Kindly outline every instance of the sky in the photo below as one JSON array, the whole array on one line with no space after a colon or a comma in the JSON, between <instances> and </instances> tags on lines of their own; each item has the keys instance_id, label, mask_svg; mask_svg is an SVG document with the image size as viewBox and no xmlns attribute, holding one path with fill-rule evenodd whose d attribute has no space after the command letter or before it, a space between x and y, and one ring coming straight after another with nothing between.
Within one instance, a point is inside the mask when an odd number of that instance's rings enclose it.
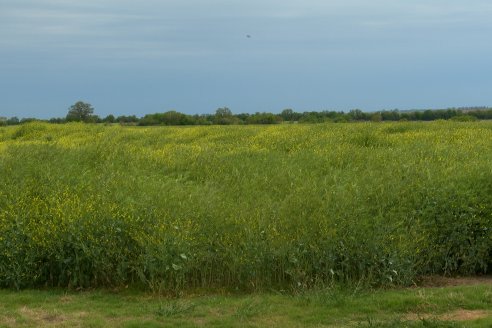
<instances>
[{"instance_id":1,"label":"sky","mask_svg":"<svg viewBox=\"0 0 492 328\"><path fill-rule=\"evenodd\" d=\"M41 118L64 117L71 105L80 100L91 103L97 115L138 115L175 110L189 114L214 113L217 108L227 106L235 113L278 112L289 107L296 111L347 110L358 108L367 111L390 109L439 108L474 106L492 106L492 2L487 0L230 0L0 0L0 116L34 117Z\"/></svg>"}]
</instances>

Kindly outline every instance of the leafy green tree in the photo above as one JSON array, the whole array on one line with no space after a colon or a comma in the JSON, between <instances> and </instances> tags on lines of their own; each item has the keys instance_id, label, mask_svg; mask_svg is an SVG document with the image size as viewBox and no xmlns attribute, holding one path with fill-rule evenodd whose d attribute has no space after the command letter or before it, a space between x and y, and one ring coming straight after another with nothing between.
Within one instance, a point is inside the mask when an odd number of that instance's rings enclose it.
<instances>
[{"instance_id":1,"label":"leafy green tree","mask_svg":"<svg viewBox=\"0 0 492 328\"><path fill-rule=\"evenodd\" d=\"M400 120L401 116L399 110L397 109L395 109L390 111L384 110L381 112L380 112L382 120L385 121L396 121Z\"/></svg>"},{"instance_id":2,"label":"leafy green tree","mask_svg":"<svg viewBox=\"0 0 492 328\"><path fill-rule=\"evenodd\" d=\"M66 119L65 118L53 117L55 118L50 118L49 121L50 123L57 124L66 123Z\"/></svg>"},{"instance_id":3,"label":"leafy green tree","mask_svg":"<svg viewBox=\"0 0 492 328\"><path fill-rule=\"evenodd\" d=\"M308 112L306 112L302 113L302 115L299 120L300 123L321 123L325 121L325 120L322 114L318 112L312 111Z\"/></svg>"},{"instance_id":4,"label":"leafy green tree","mask_svg":"<svg viewBox=\"0 0 492 328\"><path fill-rule=\"evenodd\" d=\"M103 122L108 123L115 123L116 121L116 119L114 115L112 114L110 114L106 116L103 120Z\"/></svg>"},{"instance_id":5,"label":"leafy green tree","mask_svg":"<svg viewBox=\"0 0 492 328\"><path fill-rule=\"evenodd\" d=\"M216 124L220 124L224 125L238 123L239 119L233 116L232 111L227 107L221 107L223 108L218 108L215 113L214 122Z\"/></svg>"},{"instance_id":6,"label":"leafy green tree","mask_svg":"<svg viewBox=\"0 0 492 328\"><path fill-rule=\"evenodd\" d=\"M14 117L9 118L7 121L7 125L16 125L20 124L20 122L19 118L14 116Z\"/></svg>"},{"instance_id":7,"label":"leafy green tree","mask_svg":"<svg viewBox=\"0 0 492 328\"><path fill-rule=\"evenodd\" d=\"M20 124L22 124L32 122L39 121L38 119L34 118L26 117L28 118L23 118L20 120Z\"/></svg>"},{"instance_id":8,"label":"leafy green tree","mask_svg":"<svg viewBox=\"0 0 492 328\"><path fill-rule=\"evenodd\" d=\"M425 110L422 114L422 120L427 121L431 121L435 119L436 119L436 113L434 111L430 110Z\"/></svg>"},{"instance_id":9,"label":"leafy green tree","mask_svg":"<svg viewBox=\"0 0 492 328\"><path fill-rule=\"evenodd\" d=\"M161 119L162 124L167 125L192 125L195 123L191 120L193 119L188 115L172 110L173 111L168 111L162 114Z\"/></svg>"},{"instance_id":10,"label":"leafy green tree","mask_svg":"<svg viewBox=\"0 0 492 328\"><path fill-rule=\"evenodd\" d=\"M173 110L163 113L148 114L139 120L139 125L192 125L196 124L194 118L191 116Z\"/></svg>"},{"instance_id":11,"label":"leafy green tree","mask_svg":"<svg viewBox=\"0 0 492 328\"><path fill-rule=\"evenodd\" d=\"M67 121L74 121L91 122L94 110L94 109L91 104L83 102L84 101L79 101L70 107L66 118Z\"/></svg>"},{"instance_id":12,"label":"leafy green tree","mask_svg":"<svg viewBox=\"0 0 492 328\"><path fill-rule=\"evenodd\" d=\"M370 116L372 122L381 122L382 120L382 116L380 112L378 112L371 114L371 118Z\"/></svg>"},{"instance_id":13,"label":"leafy green tree","mask_svg":"<svg viewBox=\"0 0 492 328\"><path fill-rule=\"evenodd\" d=\"M225 117L231 117L233 115L231 110L227 107L221 107L223 108L218 108L215 113L216 117L224 118Z\"/></svg>"},{"instance_id":14,"label":"leafy green tree","mask_svg":"<svg viewBox=\"0 0 492 328\"><path fill-rule=\"evenodd\" d=\"M116 118L116 122L118 122L121 124L132 124L137 123L139 122L139 118L138 118L134 115L129 116L121 115Z\"/></svg>"},{"instance_id":15,"label":"leafy green tree","mask_svg":"<svg viewBox=\"0 0 492 328\"><path fill-rule=\"evenodd\" d=\"M364 112L363 112L359 109L352 109L354 110L350 110L348 114L347 114L351 119L355 121L359 121L366 120L366 116Z\"/></svg>"},{"instance_id":16,"label":"leafy green tree","mask_svg":"<svg viewBox=\"0 0 492 328\"><path fill-rule=\"evenodd\" d=\"M465 122L471 122L479 120L474 116L470 115L458 115L451 118L452 121Z\"/></svg>"},{"instance_id":17,"label":"leafy green tree","mask_svg":"<svg viewBox=\"0 0 492 328\"><path fill-rule=\"evenodd\" d=\"M278 115L275 115L271 113L262 113L258 112L248 117L246 121L249 124L272 124L281 123L282 121L282 117Z\"/></svg>"},{"instance_id":18,"label":"leafy green tree","mask_svg":"<svg viewBox=\"0 0 492 328\"><path fill-rule=\"evenodd\" d=\"M284 121L293 121L295 120L294 117L295 114L293 110L291 109L284 109L280 114L280 115Z\"/></svg>"}]
</instances>

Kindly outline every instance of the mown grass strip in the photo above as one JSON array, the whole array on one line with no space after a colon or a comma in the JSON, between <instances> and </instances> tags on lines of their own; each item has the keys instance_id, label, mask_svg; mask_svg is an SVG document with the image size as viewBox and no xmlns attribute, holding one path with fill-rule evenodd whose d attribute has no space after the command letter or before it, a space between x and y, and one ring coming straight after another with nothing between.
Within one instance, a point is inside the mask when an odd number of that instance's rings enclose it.
<instances>
[{"instance_id":1,"label":"mown grass strip","mask_svg":"<svg viewBox=\"0 0 492 328\"><path fill-rule=\"evenodd\" d=\"M474 327L492 327L492 283L475 285L425 288L420 287L392 290L368 290L356 291L344 288L333 288L324 290L310 291L295 295L285 295L273 294L186 296L179 298L169 298L133 291L122 291L118 292L98 291L69 292L61 290L42 291L38 290L14 291L0 290L0 327L23 327L167 327L171 326L190 327L200 326L209 327Z\"/></svg>"}]
</instances>

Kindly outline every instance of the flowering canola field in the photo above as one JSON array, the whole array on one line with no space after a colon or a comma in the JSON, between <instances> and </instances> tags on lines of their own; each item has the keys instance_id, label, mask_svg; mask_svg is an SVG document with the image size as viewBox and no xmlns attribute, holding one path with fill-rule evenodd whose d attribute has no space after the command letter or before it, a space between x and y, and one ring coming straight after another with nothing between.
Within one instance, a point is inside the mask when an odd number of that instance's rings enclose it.
<instances>
[{"instance_id":1,"label":"flowering canola field","mask_svg":"<svg viewBox=\"0 0 492 328\"><path fill-rule=\"evenodd\" d=\"M198 288L229 288L247 290L274 288L308 288L333 283L362 283L374 286L411 283L423 274L479 274L492 270L492 122L437 122L423 123L414 122L304 125L290 124L267 126L131 127L75 124L55 125L36 123L0 128L0 287L20 288L38 286L84 287L138 285L154 290L169 291Z\"/></svg>"}]
</instances>

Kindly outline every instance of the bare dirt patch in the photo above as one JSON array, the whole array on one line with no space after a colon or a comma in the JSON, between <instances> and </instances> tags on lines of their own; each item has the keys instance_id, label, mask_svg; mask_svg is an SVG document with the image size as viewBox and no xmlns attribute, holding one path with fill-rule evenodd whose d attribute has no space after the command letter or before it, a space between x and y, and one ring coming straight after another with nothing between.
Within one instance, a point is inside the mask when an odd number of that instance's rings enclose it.
<instances>
[{"instance_id":1,"label":"bare dirt patch","mask_svg":"<svg viewBox=\"0 0 492 328\"><path fill-rule=\"evenodd\" d=\"M468 310L460 309L454 311L441 314L438 315L434 314L421 314L411 313L406 316L406 320L417 321L423 319L434 319L442 321L471 321L480 319L488 317L491 313L483 310Z\"/></svg>"},{"instance_id":2,"label":"bare dirt patch","mask_svg":"<svg viewBox=\"0 0 492 328\"><path fill-rule=\"evenodd\" d=\"M438 317L443 320L450 321L468 321L475 320L487 317L490 314L486 311L482 310L466 310L460 309L455 311L441 315L441 316Z\"/></svg>"},{"instance_id":3,"label":"bare dirt patch","mask_svg":"<svg viewBox=\"0 0 492 328\"><path fill-rule=\"evenodd\" d=\"M71 303L73 301L73 297L69 295L64 295L59 298L59 301L64 304Z\"/></svg>"},{"instance_id":4,"label":"bare dirt patch","mask_svg":"<svg viewBox=\"0 0 492 328\"><path fill-rule=\"evenodd\" d=\"M22 315L28 318L28 319L37 323L48 323L52 324L61 323L65 321L66 317L63 315L56 313L49 312L37 309L38 310L31 309L25 306L18 311L22 314Z\"/></svg>"},{"instance_id":5,"label":"bare dirt patch","mask_svg":"<svg viewBox=\"0 0 492 328\"><path fill-rule=\"evenodd\" d=\"M460 286L475 285L488 284L492 285L492 276L485 276L463 277L453 277L431 276L423 277L422 276L421 281L418 285L420 287L445 287Z\"/></svg>"},{"instance_id":6,"label":"bare dirt patch","mask_svg":"<svg viewBox=\"0 0 492 328\"><path fill-rule=\"evenodd\" d=\"M13 327L16 323L16 319L12 316L0 316L0 325L7 327Z\"/></svg>"}]
</instances>

